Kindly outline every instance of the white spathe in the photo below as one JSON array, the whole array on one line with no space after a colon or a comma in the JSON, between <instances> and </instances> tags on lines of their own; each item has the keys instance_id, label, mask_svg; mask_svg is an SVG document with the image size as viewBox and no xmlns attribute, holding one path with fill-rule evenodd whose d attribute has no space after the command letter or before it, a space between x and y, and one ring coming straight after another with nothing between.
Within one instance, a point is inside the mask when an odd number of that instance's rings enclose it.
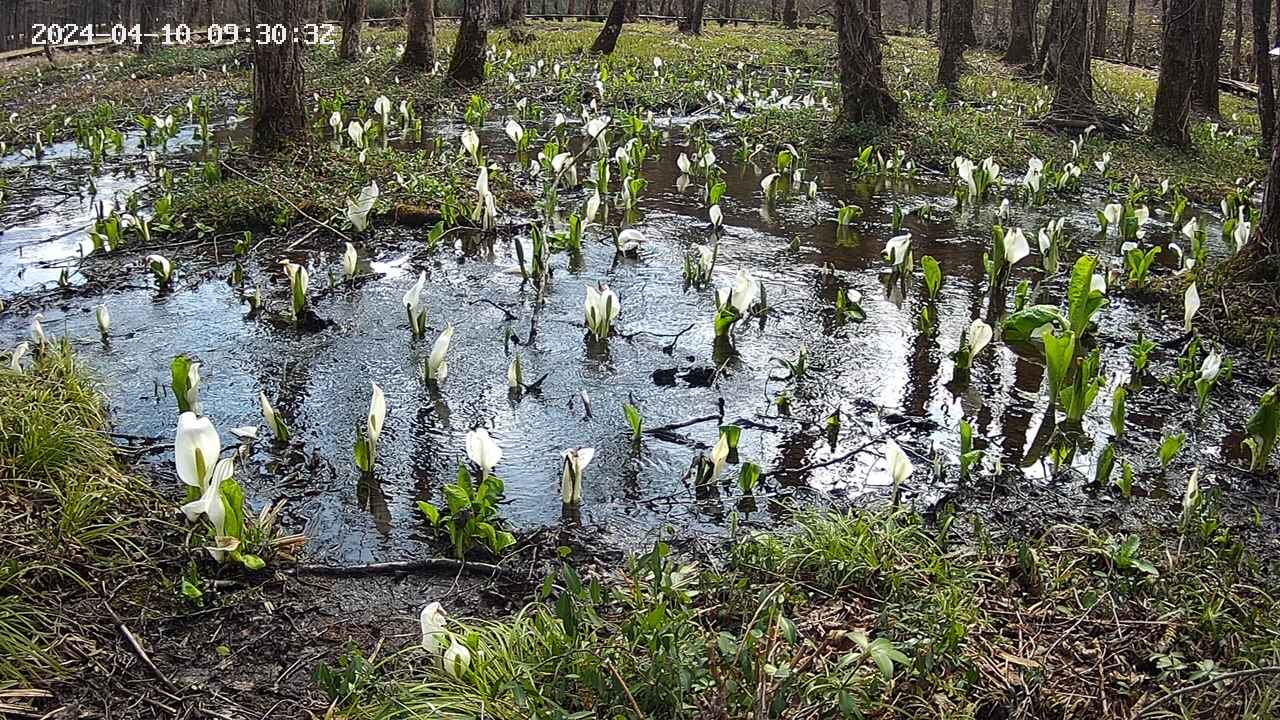
<instances>
[{"instance_id":1,"label":"white spathe","mask_svg":"<svg viewBox=\"0 0 1280 720\"><path fill-rule=\"evenodd\" d=\"M909 477L915 469L913 465L896 442L890 439L885 442L885 455L891 476L895 485L899 485Z\"/></svg>"},{"instance_id":2,"label":"white spathe","mask_svg":"<svg viewBox=\"0 0 1280 720\"><path fill-rule=\"evenodd\" d=\"M595 452L594 448L577 448L564 451L562 466L562 502L566 505L578 505L582 503L584 471L594 457Z\"/></svg>"},{"instance_id":3,"label":"white spathe","mask_svg":"<svg viewBox=\"0 0 1280 720\"><path fill-rule=\"evenodd\" d=\"M1194 281L1187 289L1184 294L1184 332L1189 333L1192 331L1194 317L1198 311L1201 305L1201 300L1197 289L1197 285Z\"/></svg>"},{"instance_id":4,"label":"white spathe","mask_svg":"<svg viewBox=\"0 0 1280 720\"><path fill-rule=\"evenodd\" d=\"M447 637L446 624L446 614L439 602L431 602L423 608L420 614L420 623L422 634L422 646L431 656L440 656L443 649L441 641Z\"/></svg>"},{"instance_id":5,"label":"white spathe","mask_svg":"<svg viewBox=\"0 0 1280 720\"><path fill-rule=\"evenodd\" d=\"M186 485L204 490L220 454L221 446L219 435L209 419L200 417L191 412L185 412L180 415L175 436L175 467L180 480Z\"/></svg>"},{"instance_id":6,"label":"white spathe","mask_svg":"<svg viewBox=\"0 0 1280 720\"><path fill-rule=\"evenodd\" d=\"M973 320L968 329L967 336L967 342L969 349L970 357L976 356L991 340L993 336L993 330L991 326L979 318Z\"/></svg>"},{"instance_id":7,"label":"white spathe","mask_svg":"<svg viewBox=\"0 0 1280 720\"><path fill-rule=\"evenodd\" d=\"M448 351L454 330L450 323L441 333L436 340L428 359L426 373L427 379L439 383L447 378L448 366L445 357Z\"/></svg>"},{"instance_id":8,"label":"white spathe","mask_svg":"<svg viewBox=\"0 0 1280 720\"><path fill-rule=\"evenodd\" d=\"M484 428L478 428L467 433L464 440L466 453L471 461L481 469L481 479L483 480L502 459L503 454L501 449Z\"/></svg>"},{"instance_id":9,"label":"white spathe","mask_svg":"<svg viewBox=\"0 0 1280 720\"><path fill-rule=\"evenodd\" d=\"M736 276L734 285L730 288L720 288L717 292L717 306L723 306L730 302L740 315L745 315L757 299L760 291L760 284L747 269L740 269Z\"/></svg>"}]
</instances>

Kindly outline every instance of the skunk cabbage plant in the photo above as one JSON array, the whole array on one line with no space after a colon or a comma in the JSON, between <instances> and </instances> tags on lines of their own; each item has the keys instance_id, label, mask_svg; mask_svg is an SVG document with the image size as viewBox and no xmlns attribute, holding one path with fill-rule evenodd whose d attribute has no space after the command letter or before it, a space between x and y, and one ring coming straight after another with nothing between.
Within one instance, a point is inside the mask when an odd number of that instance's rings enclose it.
<instances>
[{"instance_id":1,"label":"skunk cabbage plant","mask_svg":"<svg viewBox=\"0 0 1280 720\"><path fill-rule=\"evenodd\" d=\"M591 448L579 448L567 450L563 453L561 488L563 504L573 506L580 505L582 501L584 471L594 457L595 450Z\"/></svg>"}]
</instances>

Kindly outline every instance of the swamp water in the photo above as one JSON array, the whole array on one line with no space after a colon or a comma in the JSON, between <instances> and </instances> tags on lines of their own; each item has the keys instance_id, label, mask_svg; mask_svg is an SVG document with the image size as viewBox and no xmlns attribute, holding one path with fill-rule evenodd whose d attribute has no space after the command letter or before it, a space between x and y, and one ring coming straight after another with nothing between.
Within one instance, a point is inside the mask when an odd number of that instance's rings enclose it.
<instances>
[{"instance_id":1,"label":"swamp water","mask_svg":"<svg viewBox=\"0 0 1280 720\"><path fill-rule=\"evenodd\" d=\"M251 315L241 291L229 285L231 242L224 237L218 263L209 251L158 250L176 262L175 290L158 294L131 249L133 281L103 291L55 290L59 263L76 264L97 200L14 190L2 214L0 347L24 340L31 316L43 311L49 335L66 335L103 378L119 436L172 440L177 412L168 388L170 360L181 351L200 359L202 409L233 447L232 427L261 424L257 395L264 390L294 433L289 446L274 443L265 427L242 451L236 473L254 506L287 497L286 527L307 533L310 557L336 562L384 561L431 555L416 500L440 501L441 486L454 480L467 430L486 426L504 452L496 471L507 486L502 513L517 531L581 521L625 546L642 542L664 525L695 533L723 528L735 512L745 525L776 526L789 513L788 500L817 503L882 502L891 493L882 440L891 436L910 454L917 471L903 488L904 501L925 508L953 498L1031 521L1043 502L1061 513L1096 514L1130 525L1147 516L1171 517L1192 464L1203 464L1226 484L1236 475L1240 430L1265 386L1262 371L1238 356L1234 383L1219 387L1201 419L1196 417L1194 393L1178 394L1151 378L1129 395L1128 433L1118 450L1138 471L1138 499L1121 502L1113 490L1087 488L1107 436L1112 386L1130 377L1129 346L1141 330L1158 342L1181 335L1181 319L1113 291L1096 332L1108 381L1079 431L1080 448L1056 475L1046 459L1024 462L1043 423L1047 401L1041 360L995 341L976 358L968 383L954 382L951 356L972 317L990 318L983 262L998 202L957 212L946 177L892 183L848 180L848 160L810 162L821 191L813 203L798 189L763 212L760 179L769 170L733 161L730 148L718 149L725 172L724 225L713 287L687 289L680 273L687 247L710 237L699 181L679 190L676 157L684 148L685 127L672 125L668 140L642 167L648 182L631 225L648 238L635 258L618 257L606 231L588 229L580 262L553 255L553 277L542 298L515 272L514 242L527 242L532 208L500 208L496 240L449 234L437 252L427 252L423 231L381 226L355 240L366 281L338 285L342 240L321 231L292 243L289 258L310 265L312 308L326 323L317 330L296 330L288 320L288 284L279 267L284 240L257 248L246 263L247 287L261 286L266 308ZM1095 210L1108 200L1089 195L1030 209L1015 204L1009 224L1033 233L1053 218L1065 216L1070 261L1082 249L1119 268L1118 239L1098 237ZM758 463L768 474L752 500L744 500L735 481L740 464L731 463L715 486L695 488L687 475L691 461L714 445L721 422L744 427L737 459ZM738 325L730 349L716 344L713 289L729 285L740 268L748 269L767 287L768 318ZM889 281L882 252L895 206L910 210L933 204L932 220L907 215L918 271L905 285ZM363 480L352 462L352 442L368 411L371 381L383 387L389 408L376 474ZM604 281L619 295L622 311L606 350L584 340L583 305L586 285ZM108 199L150 182L134 138L124 160L109 158L95 185ZM593 446L581 510L562 509L559 488L562 451ZM3 168L43 182L87 169L87 160L66 147L36 163L11 156ZM926 301L918 261L925 253L939 260L944 274L934 329L923 333L917 320ZM958 483L959 422L967 417L988 457L969 487ZM437 393L421 379L432 341L448 323L454 326L448 377ZM411 340L400 298L426 270L427 338ZM538 392L513 397L505 381L511 351L522 355L526 379L547 375ZM1160 438L1185 431L1189 445L1163 478L1154 454ZM866 321L842 321L834 309L837 287L861 292ZM637 404L647 429L710 418L632 441L621 406ZM480 134L490 160L510 169L510 143L494 123ZM169 447L141 454L177 494ZM1178 234L1158 205L1147 231L1159 243ZM847 229L833 223L840 201L861 205L865 214ZM791 380L778 358L795 360L801 347L809 349L809 373ZM99 341L92 308L106 302L113 318L109 341ZM1157 378L1167 375L1180 348L1157 348L1152 363ZM1064 305L1065 276L1048 280L1040 302ZM1032 273L1038 254L1015 266L1011 286ZM561 193L561 209L580 209L581 188ZM90 257L81 271L89 277L113 260ZM826 419L838 409L843 425L835 438L827 431ZM783 392L792 399L789 417L781 416L773 401ZM437 128L453 153L460 127ZM524 175L515 182L537 198L540 185ZM169 154L181 156L192 144L171 141ZM611 207L608 223L616 228L623 211ZM1223 254L1215 223L1210 239Z\"/></svg>"}]
</instances>

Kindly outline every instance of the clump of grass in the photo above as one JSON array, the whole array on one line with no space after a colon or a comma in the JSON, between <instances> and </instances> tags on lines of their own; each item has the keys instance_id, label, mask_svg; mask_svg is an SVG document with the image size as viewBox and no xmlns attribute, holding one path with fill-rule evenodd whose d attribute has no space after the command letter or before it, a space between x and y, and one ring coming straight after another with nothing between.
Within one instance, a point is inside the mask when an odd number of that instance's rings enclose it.
<instances>
[{"instance_id":1,"label":"clump of grass","mask_svg":"<svg viewBox=\"0 0 1280 720\"><path fill-rule=\"evenodd\" d=\"M1040 538L997 544L979 530L975 543L954 546L911 511L802 512L791 532L754 534L737 542L722 570L681 565L663 545L629 563L620 580L586 583L566 567L542 599L508 620L453 624L450 629L471 649L471 668L455 678L414 648L381 666L381 682L348 709L354 717L566 717L578 713L606 717L1126 717L1136 711L1183 716L1264 717L1278 697L1269 684L1279 674L1280 630L1272 572L1261 567L1209 511L1177 541L1097 532L1071 525L1053 528ZM1236 682L1226 697L1211 681Z\"/></svg>"},{"instance_id":2,"label":"clump of grass","mask_svg":"<svg viewBox=\"0 0 1280 720\"><path fill-rule=\"evenodd\" d=\"M0 686L32 682L36 678L61 672L54 628L70 622L59 615L63 592L87 589L111 568L129 562L139 554L135 530L139 509L151 495L145 485L122 472L107 434L107 413L91 375L77 360L65 340L35 355L33 366L21 372L0 368L0 526L5 527L5 541L0 548L0 663Z\"/></svg>"}]
</instances>

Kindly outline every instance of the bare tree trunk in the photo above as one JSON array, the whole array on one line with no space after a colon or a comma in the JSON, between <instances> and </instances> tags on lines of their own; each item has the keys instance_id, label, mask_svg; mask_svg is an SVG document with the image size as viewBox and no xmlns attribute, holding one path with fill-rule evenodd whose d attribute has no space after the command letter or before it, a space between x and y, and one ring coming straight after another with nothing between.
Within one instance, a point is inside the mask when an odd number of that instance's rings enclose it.
<instances>
[{"instance_id":1,"label":"bare tree trunk","mask_svg":"<svg viewBox=\"0 0 1280 720\"><path fill-rule=\"evenodd\" d=\"M1056 78L1058 57L1061 42L1060 37L1060 29L1062 14L1062 4L1071 0L1051 0L1050 8L1046 21L1036 66L1043 80L1050 82Z\"/></svg>"},{"instance_id":2,"label":"bare tree trunk","mask_svg":"<svg viewBox=\"0 0 1280 720\"><path fill-rule=\"evenodd\" d=\"M494 14L490 0L463 0L463 9L457 38L447 74L447 79L451 82L464 87L474 87L482 83L485 77L485 60L488 28Z\"/></svg>"},{"instance_id":3,"label":"bare tree trunk","mask_svg":"<svg viewBox=\"0 0 1280 720\"><path fill-rule=\"evenodd\" d=\"M963 53L967 44L966 15L972 12L973 6L971 0L942 0L940 9L939 28L939 42L940 48L938 72L938 82L943 87L954 91L957 87L963 64Z\"/></svg>"},{"instance_id":4,"label":"bare tree trunk","mask_svg":"<svg viewBox=\"0 0 1280 720\"><path fill-rule=\"evenodd\" d=\"M873 33L878 37L883 38L882 28L883 18L882 0L868 0L868 9Z\"/></svg>"},{"instance_id":5,"label":"bare tree trunk","mask_svg":"<svg viewBox=\"0 0 1280 720\"><path fill-rule=\"evenodd\" d=\"M1128 13L1124 36L1124 42L1123 59L1125 63L1131 62L1132 58L1136 17L1136 0L1129 0L1128 5Z\"/></svg>"},{"instance_id":6,"label":"bare tree trunk","mask_svg":"<svg viewBox=\"0 0 1280 720\"><path fill-rule=\"evenodd\" d=\"M433 69L436 56L436 46L434 22L434 0L411 0L406 12L406 23L408 35L400 63L407 67L423 69Z\"/></svg>"},{"instance_id":7,"label":"bare tree trunk","mask_svg":"<svg viewBox=\"0 0 1280 720\"><path fill-rule=\"evenodd\" d=\"M1093 0L1093 31L1093 52L1096 57L1106 58L1106 47L1109 7L1109 0Z\"/></svg>"},{"instance_id":8,"label":"bare tree trunk","mask_svg":"<svg viewBox=\"0 0 1280 720\"><path fill-rule=\"evenodd\" d=\"M842 102L838 122L844 125L860 123L886 124L895 120L898 114L898 105L891 95L883 79L881 42L874 32L867 0L834 0L835 22L838 40L839 67Z\"/></svg>"},{"instance_id":9,"label":"bare tree trunk","mask_svg":"<svg viewBox=\"0 0 1280 720\"><path fill-rule=\"evenodd\" d=\"M1035 58L1035 30L1036 0L1012 0L1010 20L1010 34L1009 43L1003 58L1006 63L1025 65L1032 63Z\"/></svg>"},{"instance_id":10,"label":"bare tree trunk","mask_svg":"<svg viewBox=\"0 0 1280 720\"><path fill-rule=\"evenodd\" d=\"M1261 144L1268 149L1272 146L1276 116L1276 100L1273 82L1273 72L1268 51L1271 46L1270 23L1272 13L1270 0L1253 0L1252 13L1253 35L1252 39L1256 81L1259 88L1258 101L1258 109L1261 126Z\"/></svg>"},{"instance_id":11,"label":"bare tree trunk","mask_svg":"<svg viewBox=\"0 0 1280 720\"><path fill-rule=\"evenodd\" d=\"M1253 257L1260 255L1265 262L1255 266L1254 273L1256 277L1267 279L1273 287L1277 284L1280 274L1271 270L1280 260L1280 202L1280 142L1275 142L1272 151L1271 160L1264 190L1260 221L1257 235L1252 248L1246 251Z\"/></svg>"},{"instance_id":12,"label":"bare tree trunk","mask_svg":"<svg viewBox=\"0 0 1280 720\"><path fill-rule=\"evenodd\" d=\"M338 54L339 59L354 60L360 54L360 34L367 11L367 0L344 0L342 12L342 36Z\"/></svg>"},{"instance_id":13,"label":"bare tree trunk","mask_svg":"<svg viewBox=\"0 0 1280 720\"><path fill-rule=\"evenodd\" d=\"M255 43L253 47L254 59L254 101L255 107L254 148L260 150L277 149L289 141L305 138L307 126L303 97L304 84L303 47L300 43L285 42L280 44ZM254 23L280 24L288 28L299 27L305 23L305 7L302 0L256 0Z\"/></svg>"},{"instance_id":14,"label":"bare tree trunk","mask_svg":"<svg viewBox=\"0 0 1280 720\"><path fill-rule=\"evenodd\" d=\"M1090 9L1088 0L1061 0L1058 33L1059 46L1057 52L1055 92L1050 111L1051 116L1060 119L1074 119L1093 120L1097 114L1093 91L1091 72L1091 34L1089 24Z\"/></svg>"},{"instance_id":15,"label":"bare tree trunk","mask_svg":"<svg viewBox=\"0 0 1280 720\"><path fill-rule=\"evenodd\" d=\"M705 0L685 0L686 16L680 28L681 32L692 35L700 35L703 22L703 15L705 11Z\"/></svg>"},{"instance_id":16,"label":"bare tree trunk","mask_svg":"<svg viewBox=\"0 0 1280 720\"><path fill-rule=\"evenodd\" d=\"M639 18L639 11L638 0L627 0L625 7L625 18L627 22L636 22Z\"/></svg>"},{"instance_id":17,"label":"bare tree trunk","mask_svg":"<svg viewBox=\"0 0 1280 720\"><path fill-rule=\"evenodd\" d=\"M1196 109L1210 116L1220 115L1218 84L1221 50L1221 38L1223 22L1223 0L1201 0L1197 36L1194 44L1195 56L1193 103Z\"/></svg>"},{"instance_id":18,"label":"bare tree trunk","mask_svg":"<svg viewBox=\"0 0 1280 720\"><path fill-rule=\"evenodd\" d=\"M769 20L774 21L778 20L779 17L778 12L778 0L770 0L769 9Z\"/></svg>"},{"instance_id":19,"label":"bare tree trunk","mask_svg":"<svg viewBox=\"0 0 1280 720\"><path fill-rule=\"evenodd\" d=\"M924 28L926 33L932 32L933 28L932 24L932 20L934 12L934 0L926 0L925 16L924 21Z\"/></svg>"},{"instance_id":20,"label":"bare tree trunk","mask_svg":"<svg viewBox=\"0 0 1280 720\"><path fill-rule=\"evenodd\" d=\"M783 23L788 28L796 29L798 20L797 11L797 0L784 0L782 16Z\"/></svg>"},{"instance_id":21,"label":"bare tree trunk","mask_svg":"<svg viewBox=\"0 0 1280 720\"><path fill-rule=\"evenodd\" d=\"M975 8L976 0L955 0L954 4L958 4L961 14L958 22L960 23L959 28L962 33L963 40L966 47L976 47L977 41L974 23ZM940 32L942 32L943 25L940 20Z\"/></svg>"},{"instance_id":22,"label":"bare tree trunk","mask_svg":"<svg viewBox=\"0 0 1280 720\"><path fill-rule=\"evenodd\" d=\"M521 27L525 24L527 16L527 0L510 0L510 14L509 21L512 26Z\"/></svg>"},{"instance_id":23,"label":"bare tree trunk","mask_svg":"<svg viewBox=\"0 0 1280 720\"><path fill-rule=\"evenodd\" d=\"M628 0L613 0L608 17L605 23L591 48L592 53L608 55L613 52L625 21L625 7Z\"/></svg>"},{"instance_id":24,"label":"bare tree trunk","mask_svg":"<svg viewBox=\"0 0 1280 720\"><path fill-rule=\"evenodd\" d=\"M599 15L599 0L588 0L587 7L587 14L594 17Z\"/></svg>"},{"instance_id":25,"label":"bare tree trunk","mask_svg":"<svg viewBox=\"0 0 1280 720\"><path fill-rule=\"evenodd\" d=\"M150 54L153 46L153 36L155 32L155 26L156 0L137 0L139 34L138 53L145 55Z\"/></svg>"},{"instance_id":26,"label":"bare tree trunk","mask_svg":"<svg viewBox=\"0 0 1280 720\"><path fill-rule=\"evenodd\" d=\"M1160 72L1154 105L1151 132L1157 139L1177 147L1186 147L1191 142L1188 127L1193 83L1194 39L1200 0L1168 0L1169 4L1163 20Z\"/></svg>"},{"instance_id":27,"label":"bare tree trunk","mask_svg":"<svg viewBox=\"0 0 1280 720\"><path fill-rule=\"evenodd\" d=\"M1238 80L1242 77L1242 50L1243 0L1235 0L1234 24L1234 37L1231 70L1231 77Z\"/></svg>"}]
</instances>

